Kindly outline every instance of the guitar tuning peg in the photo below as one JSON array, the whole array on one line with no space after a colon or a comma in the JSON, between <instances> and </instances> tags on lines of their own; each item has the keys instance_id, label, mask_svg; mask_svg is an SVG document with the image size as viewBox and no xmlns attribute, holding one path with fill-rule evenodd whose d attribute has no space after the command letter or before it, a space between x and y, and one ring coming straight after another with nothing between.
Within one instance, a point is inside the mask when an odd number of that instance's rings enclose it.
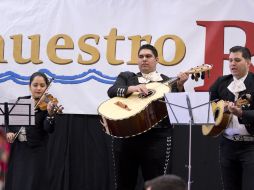
<instances>
[{"instance_id":1,"label":"guitar tuning peg","mask_svg":"<svg viewBox=\"0 0 254 190\"><path fill-rule=\"evenodd\" d=\"M208 79L210 76L210 70L208 70L207 73Z\"/></svg>"},{"instance_id":2,"label":"guitar tuning peg","mask_svg":"<svg viewBox=\"0 0 254 190\"><path fill-rule=\"evenodd\" d=\"M198 77L199 78L197 74L196 73L194 77L196 82L198 81Z\"/></svg>"},{"instance_id":3,"label":"guitar tuning peg","mask_svg":"<svg viewBox=\"0 0 254 190\"><path fill-rule=\"evenodd\" d=\"M201 79L204 80L205 78L205 72L202 72L201 75Z\"/></svg>"},{"instance_id":4,"label":"guitar tuning peg","mask_svg":"<svg viewBox=\"0 0 254 190\"><path fill-rule=\"evenodd\" d=\"M195 78L194 74L192 74L191 77L192 80L196 79Z\"/></svg>"}]
</instances>

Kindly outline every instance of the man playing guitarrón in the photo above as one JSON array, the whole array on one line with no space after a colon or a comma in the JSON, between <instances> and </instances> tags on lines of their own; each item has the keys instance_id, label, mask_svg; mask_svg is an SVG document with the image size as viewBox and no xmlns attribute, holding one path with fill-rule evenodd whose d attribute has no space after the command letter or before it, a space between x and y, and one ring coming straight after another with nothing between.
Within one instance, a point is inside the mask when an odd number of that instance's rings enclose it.
<instances>
[{"instance_id":1,"label":"man playing guitarr\u00f3n","mask_svg":"<svg viewBox=\"0 0 254 190\"><path fill-rule=\"evenodd\" d=\"M171 140L172 132L172 128L169 122L168 117L154 127L145 133L125 139L113 139L113 158L116 181L116 189L125 190L131 190L135 188L138 174L138 168L140 167L145 181L161 175L166 174L171 172L171 148L172 138ZM151 45L147 44L140 47L138 54L138 64L140 72L136 74L131 72L123 72L119 74L116 81L113 86L109 88L108 93L109 97L126 97L135 92L147 94L148 90L145 84L152 82L164 82L168 80L168 77L156 71L156 66L158 59L158 54L156 49ZM188 79L188 75L184 73L181 73L177 75L179 79L172 87L172 91L175 92L184 91L184 82ZM134 125L129 127L135 127Z\"/></svg>"}]
</instances>

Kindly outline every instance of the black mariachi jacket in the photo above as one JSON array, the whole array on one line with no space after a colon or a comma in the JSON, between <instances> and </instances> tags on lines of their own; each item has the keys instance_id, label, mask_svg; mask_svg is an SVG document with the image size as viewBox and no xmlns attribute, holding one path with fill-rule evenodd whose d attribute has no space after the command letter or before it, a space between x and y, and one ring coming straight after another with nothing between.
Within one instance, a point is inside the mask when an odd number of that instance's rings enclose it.
<instances>
[{"instance_id":1,"label":"black mariachi jacket","mask_svg":"<svg viewBox=\"0 0 254 190\"><path fill-rule=\"evenodd\" d=\"M243 110L243 114L241 118L238 118L240 124L244 124L248 132L252 135L254 135L254 74L249 72L244 82L245 85L247 89L239 93L239 97L245 94L250 94L251 96L251 103L250 107L246 110ZM234 102L235 98L234 94L230 91L228 89L229 84L233 81L233 77L230 73L230 75L226 75L218 78L212 86L211 85L210 92L210 99L213 100L217 99L222 100Z\"/></svg>"},{"instance_id":2,"label":"black mariachi jacket","mask_svg":"<svg viewBox=\"0 0 254 190\"><path fill-rule=\"evenodd\" d=\"M125 72L121 72L118 76L113 86L109 88L108 93L108 95L110 98L118 96L127 97L126 93L129 86L136 85L140 84L138 80L138 77L141 77L142 75L140 72L136 74L132 72L128 72L129 71ZM172 85L172 92L178 92L177 86L176 83ZM170 78L162 74L161 75L161 76L163 80L159 82L164 82Z\"/></svg>"}]
</instances>

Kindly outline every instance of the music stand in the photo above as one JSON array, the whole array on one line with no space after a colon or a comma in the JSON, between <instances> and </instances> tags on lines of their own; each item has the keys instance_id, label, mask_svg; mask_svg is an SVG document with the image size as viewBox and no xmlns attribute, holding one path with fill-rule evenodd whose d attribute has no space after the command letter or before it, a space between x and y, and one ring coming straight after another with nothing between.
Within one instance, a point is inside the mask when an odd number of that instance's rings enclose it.
<instances>
[{"instance_id":1,"label":"music stand","mask_svg":"<svg viewBox=\"0 0 254 190\"><path fill-rule=\"evenodd\" d=\"M192 92L190 93L184 92L180 93L168 93L164 95L171 124L176 125L189 125L189 152L188 175L188 190L190 190L191 178L191 145L192 139L191 141L192 133L192 125L214 124L215 123L212 110L211 107L209 93L207 92Z\"/></svg>"},{"instance_id":2,"label":"music stand","mask_svg":"<svg viewBox=\"0 0 254 190\"><path fill-rule=\"evenodd\" d=\"M30 99L23 99L19 98L16 100L9 100L7 101L6 99L0 98L0 124L2 124L5 128L13 126L18 127L20 126L25 127L35 125L35 121L34 102ZM15 135L16 138L21 130L19 130Z\"/></svg>"}]
</instances>

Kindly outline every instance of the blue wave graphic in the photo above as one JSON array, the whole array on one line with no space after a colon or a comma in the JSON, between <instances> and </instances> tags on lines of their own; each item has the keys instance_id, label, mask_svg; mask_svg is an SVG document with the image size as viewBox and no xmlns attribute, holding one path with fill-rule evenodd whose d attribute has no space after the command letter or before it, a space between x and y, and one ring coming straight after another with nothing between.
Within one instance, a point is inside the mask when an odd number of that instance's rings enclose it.
<instances>
[{"instance_id":1,"label":"blue wave graphic","mask_svg":"<svg viewBox=\"0 0 254 190\"><path fill-rule=\"evenodd\" d=\"M101 83L108 84L112 84L116 81L116 77L112 77L105 74L95 69L90 69L87 71L80 74L74 75L73 76L57 75L53 73L47 69L40 69L39 72L45 73L48 77L53 78L54 78L54 83L67 84L77 84L84 83L90 80L94 80ZM22 85L28 85L29 83L30 76L23 76L17 73L10 71L6 71L8 72L0 73L0 83L3 83L9 80L11 80L16 83Z\"/></svg>"}]
</instances>

